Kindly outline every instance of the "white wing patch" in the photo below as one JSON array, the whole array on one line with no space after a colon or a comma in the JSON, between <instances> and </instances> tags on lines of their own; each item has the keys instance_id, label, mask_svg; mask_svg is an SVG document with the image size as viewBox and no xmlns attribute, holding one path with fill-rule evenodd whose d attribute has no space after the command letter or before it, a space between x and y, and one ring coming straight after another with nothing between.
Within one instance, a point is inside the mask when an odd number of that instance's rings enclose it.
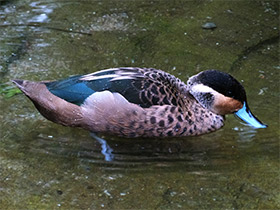
<instances>
[{"instance_id":1,"label":"white wing patch","mask_svg":"<svg viewBox=\"0 0 280 210\"><path fill-rule=\"evenodd\" d=\"M102 75L98 76L92 75L86 75L79 79L82 80L89 81L103 79L110 78L114 78L119 76L115 74L110 74L112 75Z\"/></svg>"},{"instance_id":2,"label":"white wing patch","mask_svg":"<svg viewBox=\"0 0 280 210\"><path fill-rule=\"evenodd\" d=\"M140 117L143 117L144 110L139 106L135 104L129 103L121 94L117 93L112 93L108 91L103 91L101 92L97 92L88 97L81 106L81 112L88 123L94 132L94 129L101 131L106 131L106 124L112 127L121 125L124 126L130 126L126 123L133 121L140 121ZM137 116L131 115L131 119L128 119L127 113L135 112L140 114Z\"/></svg>"},{"instance_id":3,"label":"white wing patch","mask_svg":"<svg viewBox=\"0 0 280 210\"><path fill-rule=\"evenodd\" d=\"M107 79L111 78L111 81L121 80L128 79L132 79L136 78L143 77L143 75L136 71L132 71L136 69L130 68L122 68L124 69L116 68L109 68L111 69L107 69L99 71L85 75L80 78L80 80L89 81L97 80L102 79ZM111 74L107 74L110 73L111 71ZM105 76L104 74L105 72Z\"/></svg>"},{"instance_id":4,"label":"white wing patch","mask_svg":"<svg viewBox=\"0 0 280 210\"><path fill-rule=\"evenodd\" d=\"M115 108L119 107L117 106L118 104L120 108L121 107L125 106L123 105L128 105L129 103L121 94L117 93L110 93L112 92L105 90L107 91L103 91L94 93L86 99L82 107L86 107L88 106L97 109L103 109Z\"/></svg>"},{"instance_id":5,"label":"white wing patch","mask_svg":"<svg viewBox=\"0 0 280 210\"><path fill-rule=\"evenodd\" d=\"M116 77L110 80L111 81L123 80L130 79L135 79L135 77L127 76L119 76L117 77Z\"/></svg>"}]
</instances>

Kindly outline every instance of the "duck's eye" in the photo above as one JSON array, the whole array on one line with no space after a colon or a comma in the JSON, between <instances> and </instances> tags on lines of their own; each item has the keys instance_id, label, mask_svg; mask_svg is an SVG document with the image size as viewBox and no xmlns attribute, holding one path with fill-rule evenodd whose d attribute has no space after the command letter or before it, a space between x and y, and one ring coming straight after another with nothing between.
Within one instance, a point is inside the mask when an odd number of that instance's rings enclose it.
<instances>
[{"instance_id":1,"label":"duck's eye","mask_svg":"<svg viewBox=\"0 0 280 210\"><path fill-rule=\"evenodd\" d=\"M209 102L213 100L213 95L210 93L205 93L204 96L207 102Z\"/></svg>"}]
</instances>

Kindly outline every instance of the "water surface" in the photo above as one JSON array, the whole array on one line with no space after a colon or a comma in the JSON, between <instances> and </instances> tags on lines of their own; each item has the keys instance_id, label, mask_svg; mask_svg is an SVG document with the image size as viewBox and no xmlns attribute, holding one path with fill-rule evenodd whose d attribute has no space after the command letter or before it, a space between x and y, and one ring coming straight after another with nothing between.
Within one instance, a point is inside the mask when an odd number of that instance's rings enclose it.
<instances>
[{"instance_id":1,"label":"water surface","mask_svg":"<svg viewBox=\"0 0 280 210\"><path fill-rule=\"evenodd\" d=\"M1 113L0 117L1 129L0 152L0 209L40 209L44 208L81 209L179 209L199 209L212 208L235 209L280 209L279 180L279 35L279 4L275 1L236 2L232 1L118 1L59 1L7 0L0 2L0 45ZM72 75L89 73L102 69L120 66L134 66L159 68L177 76L184 81L197 72L207 69L219 69L229 73L241 81L247 92L248 101L251 109L256 116L269 125L267 129L253 129L243 124L232 116L228 116L225 127L217 132L197 137L164 139L123 139L106 136L108 145L112 148L114 157L112 161L106 161L100 144L90 136L89 132L78 129L68 128L47 121L37 112L30 101L22 94L7 97L14 87L10 80L16 78L20 79L41 80L61 79ZM206 30L201 27L208 22L214 22L218 28Z\"/></svg>"}]
</instances>

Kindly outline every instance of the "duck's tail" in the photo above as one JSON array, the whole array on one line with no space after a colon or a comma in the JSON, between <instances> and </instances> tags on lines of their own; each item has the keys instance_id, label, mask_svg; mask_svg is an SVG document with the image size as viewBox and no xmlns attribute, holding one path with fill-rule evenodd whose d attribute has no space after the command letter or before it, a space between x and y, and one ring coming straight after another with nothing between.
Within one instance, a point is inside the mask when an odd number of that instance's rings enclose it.
<instances>
[{"instance_id":1,"label":"duck's tail","mask_svg":"<svg viewBox=\"0 0 280 210\"><path fill-rule=\"evenodd\" d=\"M83 119L82 121L83 116L81 111L81 107L74 104L68 102L54 95L47 89L46 85L42 82L36 82L25 80L12 80L12 82L16 84L21 91L30 99L38 110L45 118L56 123L61 124L65 126L78 127L83 127Z\"/></svg>"}]
</instances>

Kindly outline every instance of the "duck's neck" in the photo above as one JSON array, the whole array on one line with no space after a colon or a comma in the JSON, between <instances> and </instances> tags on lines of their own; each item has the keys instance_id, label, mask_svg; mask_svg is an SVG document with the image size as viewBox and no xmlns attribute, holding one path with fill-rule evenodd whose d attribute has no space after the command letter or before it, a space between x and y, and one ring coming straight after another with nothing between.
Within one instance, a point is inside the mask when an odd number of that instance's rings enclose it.
<instances>
[{"instance_id":1,"label":"duck's neck","mask_svg":"<svg viewBox=\"0 0 280 210\"><path fill-rule=\"evenodd\" d=\"M185 123L189 124L190 128L191 129L192 129L191 135L198 135L215 131L224 126L224 122L225 118L224 116L218 115L203 107L193 98L191 98L191 103L189 103L188 111L183 113L184 114L186 121Z\"/></svg>"},{"instance_id":2,"label":"duck's neck","mask_svg":"<svg viewBox=\"0 0 280 210\"><path fill-rule=\"evenodd\" d=\"M184 120L184 125L188 127L189 132L183 135L193 135L193 136L207 133L212 132L219 129L224 126L225 116L219 115L205 108L191 95L189 91L189 87L186 85L181 87L181 91L184 104L182 107L184 107L182 116L184 117L185 121Z\"/></svg>"}]
</instances>

